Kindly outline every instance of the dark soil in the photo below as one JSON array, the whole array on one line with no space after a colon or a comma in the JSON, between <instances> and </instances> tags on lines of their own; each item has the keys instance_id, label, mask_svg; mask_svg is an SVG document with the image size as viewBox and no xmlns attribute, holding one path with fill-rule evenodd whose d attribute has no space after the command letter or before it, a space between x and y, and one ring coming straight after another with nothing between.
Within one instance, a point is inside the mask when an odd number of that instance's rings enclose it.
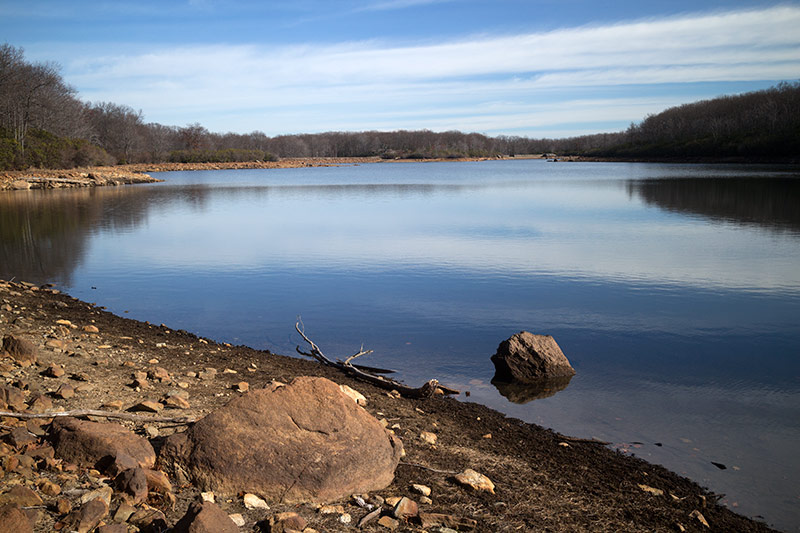
<instances>
[{"instance_id":1,"label":"dark soil","mask_svg":"<svg viewBox=\"0 0 800 533\"><path fill-rule=\"evenodd\" d=\"M400 398L312 361L204 340L190 333L122 318L48 288L33 287L28 284L0 282L0 336L10 334L28 339L39 347L38 364L24 369L8 359L0 360L0 376L8 386L22 386L27 399L38 393L53 394L62 382L83 387L68 401L52 397L53 410L100 409L113 400L121 400L124 410L143 400L159 400L168 392L185 386L191 407L181 410L165 409L160 415L201 417L239 393L233 387L245 380L252 390L276 380L287 382L300 375L323 376L356 389L368 398L367 410L379 419L385 418L403 442L407 455L397 469L394 483L377 494L383 497L406 496L419 502L421 496L410 489L413 482L430 486L432 503L420 503L420 511L448 514L477 521L476 531L625 531L709 531L692 512L698 511L714 531L748 532L771 531L765 525L738 515L717 503L717 498L693 482L663 468L611 450L600 444L571 439L543 428L512 419L483 406L440 396L422 400ZM351 531L367 512L351 500L336 502L354 520L347 526L338 521L340 513L322 514L313 505L287 506L270 501L271 511L246 511L240 499L216 502L228 513L241 513L247 522L241 531L261 531L260 523L276 512L298 511L316 531ZM175 524L199 493L193 486L175 487L175 506L157 499L149 503L165 512L168 524ZM459 472L469 467L487 476L496 484L495 493L469 491L453 481L451 472ZM0 468L0 494L19 482L36 487L36 480L45 477L59 481L57 468L25 474ZM175 424L120 421L151 439L156 449L165 436L185 428ZM168 369L172 380L162 383L152 380L141 391L131 387L133 372L157 367ZM47 508L39 510L35 531L52 531L60 516L53 506L56 498L42 494ZM63 364L67 374L60 378L46 377L43 371L52 363ZM26 423L13 417L0 417L0 438L14 426ZM215 379L205 381L193 375L208 367L218 369ZM399 531L424 531L414 518L400 525ZM419 435L425 430L438 436L435 446L424 442ZM91 487L97 480L80 472L76 483ZM366 531L389 531L374 521L362 528ZM55 339L66 342L60 347L46 347L45 342ZM87 383L73 379L81 371L89 375ZM100 333L83 332L86 325L96 325ZM73 326L59 326L56 320L68 320ZM63 483L64 494L69 494L69 483ZM653 495L649 487L663 492Z\"/></svg>"}]
</instances>

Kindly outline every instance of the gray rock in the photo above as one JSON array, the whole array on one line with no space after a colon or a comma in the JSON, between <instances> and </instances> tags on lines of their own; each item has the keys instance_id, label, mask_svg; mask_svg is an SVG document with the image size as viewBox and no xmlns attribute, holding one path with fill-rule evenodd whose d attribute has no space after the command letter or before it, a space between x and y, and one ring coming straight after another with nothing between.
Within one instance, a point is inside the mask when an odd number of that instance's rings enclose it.
<instances>
[{"instance_id":1,"label":"gray rock","mask_svg":"<svg viewBox=\"0 0 800 533\"><path fill-rule=\"evenodd\" d=\"M496 372L494 379L498 381L518 381L528 383L536 383L545 379L573 376L575 372L553 337L548 335L535 335L529 332L524 331L514 335L499 345L496 353L491 359L495 366Z\"/></svg>"}]
</instances>

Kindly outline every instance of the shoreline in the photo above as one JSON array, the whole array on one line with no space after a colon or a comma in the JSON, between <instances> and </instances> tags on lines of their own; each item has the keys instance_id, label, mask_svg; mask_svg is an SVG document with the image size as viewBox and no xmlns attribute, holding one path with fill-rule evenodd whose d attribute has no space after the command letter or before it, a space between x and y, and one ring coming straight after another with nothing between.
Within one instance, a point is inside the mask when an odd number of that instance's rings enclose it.
<instances>
[{"instance_id":1,"label":"shoreline","mask_svg":"<svg viewBox=\"0 0 800 533\"><path fill-rule=\"evenodd\" d=\"M121 317L46 286L0 281L0 336L9 334L29 340L37 347L37 364L25 367L0 356L0 385L18 390L30 412L38 400L51 406L43 410L100 409L112 404L122 412L145 400L156 401L178 388L188 394L188 405L178 409L166 409L160 414L201 417L239 395L239 382L247 382L251 390L267 386L273 380L288 382L301 375L322 376L355 389L367 397L366 411L387 423L403 442L407 455L395 473L395 480L384 490L372 492L383 497L405 496L419 502L420 510L448 515L463 525L474 519L474 531L708 531L697 517L697 512L717 531L771 531L764 524L736 514L717 503L718 498L695 483L664 468L581 439L571 439L547 429L513 419L482 405L438 396L426 400L402 398L309 360L215 342L190 333ZM59 485L62 499L77 487L93 489L104 482L89 472L58 469L58 464L45 462L32 469L8 468L15 463L9 457L27 454L0 444L0 462L6 475L0 478L0 500L13 484L26 484L39 492L45 507L37 510L35 531L51 531L60 515L55 506L58 497L42 493L43 479ZM313 528L322 531L354 531L336 520L340 514L325 515L312 505L289 506L270 501L271 511L246 510L240 498L218 503L226 513L241 513L247 523L242 532L279 511L298 511ZM496 494L471 492L453 483L449 476L433 470L459 471L469 467L488 476L496 485ZM174 525L200 493L188 485L174 489L175 505L154 501L149 503L163 512L169 525ZM122 423L146 435L156 448L163 438L185 428L155 423ZM169 377L135 386L133 373L165 369ZM15 427L33 427L18 418L0 416L0 442ZM367 512L350 501L335 502L357 522ZM413 482L431 487L430 504L409 488ZM46 425L39 429L39 443L28 450L46 446ZM210 367L217 370L215 379L201 379L199 374ZM423 431L437 434L436 445L419 438ZM411 520L403 531L429 531ZM390 531L373 521L363 531ZM64 374L54 378L50 365L61 365ZM74 389L72 396L58 393L65 384Z\"/></svg>"},{"instance_id":2,"label":"shoreline","mask_svg":"<svg viewBox=\"0 0 800 533\"><path fill-rule=\"evenodd\" d=\"M324 167L373 163L417 162L470 161L492 160L495 158L423 159L396 159L388 160L377 157L309 157L307 158L287 158L275 161L230 162L218 163L175 163L131 164L114 166L67 169L33 169L17 171L0 171L0 190L16 190L114 186L129 184L162 182L163 180L149 176L149 172L249 169L276 169L314 167Z\"/></svg>"}]
</instances>

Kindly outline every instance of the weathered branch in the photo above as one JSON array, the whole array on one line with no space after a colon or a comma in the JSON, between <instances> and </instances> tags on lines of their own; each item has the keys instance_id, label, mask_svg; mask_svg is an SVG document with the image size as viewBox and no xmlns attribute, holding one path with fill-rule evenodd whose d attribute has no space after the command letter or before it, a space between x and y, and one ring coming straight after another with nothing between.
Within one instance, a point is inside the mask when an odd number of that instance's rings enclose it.
<instances>
[{"instance_id":1,"label":"weathered branch","mask_svg":"<svg viewBox=\"0 0 800 533\"><path fill-rule=\"evenodd\" d=\"M441 386L437 380L431 379L420 387L416 388L410 387L395 380L380 376L368 371L363 367L354 365L350 362L356 358L373 352L370 350L361 350L343 361L339 360L334 361L327 357L321 350L306 334L298 321L295 326L296 330L311 348L308 352L302 351L298 345L295 350L301 354L315 359L322 364L336 368L352 376L387 390L396 390L403 396L418 398L427 398L434 395L437 388L448 394L458 394L460 391Z\"/></svg>"},{"instance_id":2,"label":"weathered branch","mask_svg":"<svg viewBox=\"0 0 800 533\"><path fill-rule=\"evenodd\" d=\"M86 409L76 409L78 410L38 413L21 413L5 411L0 411L0 417L8 417L22 419L28 419L64 417L77 417L94 416L108 418L114 418L140 422L165 422L181 424L187 424L192 423L196 420L191 417L176 417L146 416L129 413L98 410Z\"/></svg>"}]
</instances>

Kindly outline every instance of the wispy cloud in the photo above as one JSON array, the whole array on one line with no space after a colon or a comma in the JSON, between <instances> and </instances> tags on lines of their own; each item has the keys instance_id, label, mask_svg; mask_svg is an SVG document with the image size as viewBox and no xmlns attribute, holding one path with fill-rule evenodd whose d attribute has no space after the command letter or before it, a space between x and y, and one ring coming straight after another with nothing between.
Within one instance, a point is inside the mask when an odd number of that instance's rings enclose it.
<instances>
[{"instance_id":1,"label":"wispy cloud","mask_svg":"<svg viewBox=\"0 0 800 533\"><path fill-rule=\"evenodd\" d=\"M169 115L188 118L176 122L214 123L205 117L244 116L250 109L252 126L231 123L227 128L272 129L264 125L276 110L293 111L299 117L309 115L301 108L326 109L326 116L357 129L365 129L350 119L358 109L386 117L381 123L391 124L390 112L416 114L421 128L444 129L466 120L436 120L424 114L429 109L471 108L484 118L474 122L491 130L502 129L501 120L516 130L525 129L522 119L541 125L541 111L528 112L533 102L544 100L564 118L573 97L556 98L556 93L591 88L620 86L793 79L800 75L800 7L784 6L759 10L693 15L516 35L487 36L414 46L398 46L376 41L303 46L213 45L164 48L134 55L118 55L73 61L64 74L89 99L122 102L144 110L154 120L169 122ZM600 108L584 110L584 122L596 122L608 114ZM399 0L372 4L400 6L432 0ZM298 124L290 131L317 131L311 124ZM498 101L509 102L501 114L491 104ZM608 101L605 109L620 109ZM671 99L660 98L660 103L670 105Z\"/></svg>"},{"instance_id":2,"label":"wispy cloud","mask_svg":"<svg viewBox=\"0 0 800 533\"><path fill-rule=\"evenodd\" d=\"M384 1L380 1L368 3L367 5L357 8L356 11L377 11L396 10L435 4L450 3L457 0L386 0Z\"/></svg>"}]
</instances>

